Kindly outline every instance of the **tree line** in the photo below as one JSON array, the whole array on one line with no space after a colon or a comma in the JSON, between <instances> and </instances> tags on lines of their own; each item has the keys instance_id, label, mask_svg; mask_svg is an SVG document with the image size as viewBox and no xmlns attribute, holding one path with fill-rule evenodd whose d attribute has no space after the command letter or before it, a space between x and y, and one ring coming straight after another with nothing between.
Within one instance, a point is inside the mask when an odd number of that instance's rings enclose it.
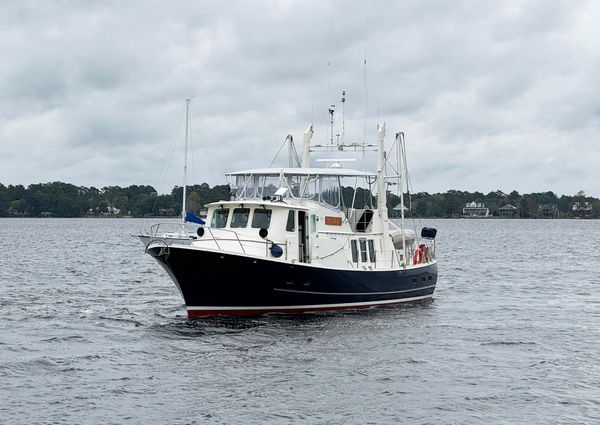
<instances>
[{"instance_id":1,"label":"tree line","mask_svg":"<svg viewBox=\"0 0 600 425\"><path fill-rule=\"evenodd\" d=\"M175 216L181 214L183 188L177 186L172 189L170 194L160 194L150 185L132 185L127 187L109 186L100 188L79 186L61 182L30 184L29 186L0 184L0 217L15 216L45 217L126 216L142 217L149 216ZM545 217L548 211L558 217L600 217L600 199L588 196L583 191L571 196L565 195L559 196L551 192L520 194L516 191L506 194L499 190L487 193L450 190L444 193L431 194L424 192L405 195L406 216L450 218L462 217L465 204L472 202L484 204L492 216L500 216L500 208L506 205L513 205L516 217L530 218ZM197 213L204 209L205 204L229 198L229 185L218 185L211 188L207 183L187 186L187 210ZM359 189L355 194L352 188L344 187L341 194L345 205L351 205L353 198L357 207L375 205L376 201L367 190ZM388 207L391 216L399 216L399 199L394 193L388 193Z\"/></svg>"},{"instance_id":2,"label":"tree line","mask_svg":"<svg viewBox=\"0 0 600 425\"><path fill-rule=\"evenodd\" d=\"M595 218L600 218L600 199L586 195L583 190L574 195L556 195L553 191L524 194L514 191L507 194L499 190L487 193L450 190L444 193L431 194L424 192L413 194L406 197L405 202L409 207L408 216L424 217L457 218L464 215L463 209L467 203L474 202L488 208L490 216L500 216L502 207L512 206L513 216L524 218L572 218L576 217ZM390 205L399 202L398 198L393 195L388 198Z\"/></svg>"},{"instance_id":3,"label":"tree line","mask_svg":"<svg viewBox=\"0 0 600 425\"><path fill-rule=\"evenodd\" d=\"M127 187L109 186L101 188L80 186L61 182L46 183L33 184L26 187L19 185L11 185L5 186L0 183L0 216L59 217L112 216L130 216L139 217L160 215L165 216L175 216L181 214L182 204L182 187L174 187L170 194L160 194L150 185L132 185ZM212 187L204 183L199 185L187 186L188 195L187 199L190 211L199 211L204 204L228 198L229 188L226 184Z\"/></svg>"}]
</instances>

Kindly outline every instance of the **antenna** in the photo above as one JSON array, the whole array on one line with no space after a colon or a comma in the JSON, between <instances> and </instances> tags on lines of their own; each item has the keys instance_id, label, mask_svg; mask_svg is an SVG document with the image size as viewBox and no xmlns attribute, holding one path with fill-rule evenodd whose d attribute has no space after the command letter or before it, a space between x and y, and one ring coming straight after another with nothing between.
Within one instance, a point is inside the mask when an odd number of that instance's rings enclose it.
<instances>
[{"instance_id":1,"label":"antenna","mask_svg":"<svg viewBox=\"0 0 600 425\"><path fill-rule=\"evenodd\" d=\"M344 135L345 137L345 98L346 92L344 91L346 90L342 91L342 96L341 100L342 104L342 129L341 136L342 144L343 144L345 140Z\"/></svg>"},{"instance_id":2,"label":"antenna","mask_svg":"<svg viewBox=\"0 0 600 425\"><path fill-rule=\"evenodd\" d=\"M364 115L363 136L363 146L366 142L366 134L368 114L369 98L368 88L367 73L367 15L365 12L364 31L364 47L363 70L364 87L365 105ZM365 166L365 152L363 147L362 157L363 163L362 168L364 172Z\"/></svg>"},{"instance_id":3,"label":"antenna","mask_svg":"<svg viewBox=\"0 0 600 425\"><path fill-rule=\"evenodd\" d=\"M328 109L330 116L330 141L331 145L333 145L334 135L334 117L335 105L331 105L329 109Z\"/></svg>"},{"instance_id":4,"label":"antenna","mask_svg":"<svg viewBox=\"0 0 600 425\"><path fill-rule=\"evenodd\" d=\"M290 135L288 135L286 139L288 142L288 167L291 168L293 167L293 159L294 149L295 151L293 137L290 133Z\"/></svg>"}]
</instances>

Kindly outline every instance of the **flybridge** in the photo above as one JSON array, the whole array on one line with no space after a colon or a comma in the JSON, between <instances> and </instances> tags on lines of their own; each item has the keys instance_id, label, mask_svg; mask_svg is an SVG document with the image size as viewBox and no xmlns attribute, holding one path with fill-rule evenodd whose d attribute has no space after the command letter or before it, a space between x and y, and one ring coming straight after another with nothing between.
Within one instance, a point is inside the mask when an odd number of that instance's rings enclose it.
<instances>
[{"instance_id":1,"label":"flybridge","mask_svg":"<svg viewBox=\"0 0 600 425\"><path fill-rule=\"evenodd\" d=\"M280 199L315 201L333 208L355 208L356 192L360 188L365 189L369 199L368 204L369 208L386 209L386 185L388 179L385 175L385 165L386 159L383 140L385 135L385 125L378 126L378 145L373 145L364 143L320 145L310 145L314 132L311 124L304 133L302 162L300 167L276 167L252 169L231 172L226 175L231 187L230 200L263 199L261 200ZM334 162L330 168L320 168L310 167L309 152L320 151L341 151L358 148L365 150L374 150L379 152L379 166L376 172L362 171L342 168L340 163L349 160L329 158L320 160ZM343 205L342 188L354 188L354 194L350 205ZM289 152L294 152L292 137L288 135L286 139L290 144ZM373 196L377 192L377 205L372 205ZM360 204L358 208L363 208L368 205ZM276 193L281 190L280 196Z\"/></svg>"},{"instance_id":2,"label":"flybridge","mask_svg":"<svg viewBox=\"0 0 600 425\"><path fill-rule=\"evenodd\" d=\"M259 199L266 200L310 200L320 202L334 208L339 208L341 201L341 190L343 178L349 178L353 180L374 180L375 175L359 171L334 169L310 169L296 168L294 169L262 169L248 170L229 174L231 192L230 199L235 200Z\"/></svg>"},{"instance_id":3,"label":"flybridge","mask_svg":"<svg viewBox=\"0 0 600 425\"><path fill-rule=\"evenodd\" d=\"M328 176L351 177L377 177L376 173L348 169L332 168L261 168L259 169L252 169L228 173L227 176L277 176L281 175L290 176Z\"/></svg>"}]
</instances>

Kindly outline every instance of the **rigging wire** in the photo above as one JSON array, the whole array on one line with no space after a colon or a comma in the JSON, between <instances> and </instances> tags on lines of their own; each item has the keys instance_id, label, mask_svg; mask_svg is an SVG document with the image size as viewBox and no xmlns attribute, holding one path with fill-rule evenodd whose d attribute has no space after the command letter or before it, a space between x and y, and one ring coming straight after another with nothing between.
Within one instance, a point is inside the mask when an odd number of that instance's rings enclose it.
<instances>
[{"instance_id":1,"label":"rigging wire","mask_svg":"<svg viewBox=\"0 0 600 425\"><path fill-rule=\"evenodd\" d=\"M301 167L301 161L298 153L296 149L295 145L292 140L292 152L294 156L294 158L296 162L297 167Z\"/></svg>"},{"instance_id":2,"label":"rigging wire","mask_svg":"<svg viewBox=\"0 0 600 425\"><path fill-rule=\"evenodd\" d=\"M402 141L401 145L403 162L402 166L404 170L406 178L406 190L408 194L409 199L409 209L413 210L412 209L412 185L409 174L407 164L406 151L405 138L404 133L402 133Z\"/></svg>"},{"instance_id":3,"label":"rigging wire","mask_svg":"<svg viewBox=\"0 0 600 425\"><path fill-rule=\"evenodd\" d=\"M333 144L333 137L334 129L333 131L334 110L335 106L333 103L333 98L332 93L331 82L332 64L334 56L333 29L335 7L334 2L336 0L330 0L329 28L328 32L327 43L327 53L328 57L327 60L327 90L326 94L327 104L331 106L329 106L329 110L331 122L330 121L331 131L331 144Z\"/></svg>"},{"instance_id":4,"label":"rigging wire","mask_svg":"<svg viewBox=\"0 0 600 425\"><path fill-rule=\"evenodd\" d=\"M271 168L282 150L288 140L288 138L287 136L277 152L275 156L269 165L268 168Z\"/></svg>"},{"instance_id":5,"label":"rigging wire","mask_svg":"<svg viewBox=\"0 0 600 425\"><path fill-rule=\"evenodd\" d=\"M192 112L190 112L191 124L192 127L191 130L196 130L189 133L196 133L202 135L201 131L202 127L201 123L199 118L193 116ZM200 138L198 147L201 159L203 158L210 158L210 153L207 145L202 143L202 138ZM201 167L203 165L210 171L213 171L210 161L205 161L202 165L202 159L200 162ZM195 170L193 151L192 152L192 173L194 180L195 178L194 174ZM190 135L190 141L193 141L191 134ZM192 106L190 103L190 108Z\"/></svg>"},{"instance_id":6,"label":"rigging wire","mask_svg":"<svg viewBox=\"0 0 600 425\"><path fill-rule=\"evenodd\" d=\"M189 136L188 138L189 140L191 160L192 176L192 185L190 186L193 186L193 184L196 180L195 175L194 152L193 137L194 132L193 131L189 131ZM190 115L192 118L193 116L192 102L190 102ZM192 119L190 123L190 127L193 127L193 118ZM190 96L191 99L194 96ZM192 128L189 129L192 130Z\"/></svg>"},{"instance_id":7,"label":"rigging wire","mask_svg":"<svg viewBox=\"0 0 600 425\"><path fill-rule=\"evenodd\" d=\"M352 203L351 208L356 209L356 208L355 204L358 187L358 177L355 177L354 191L353 194Z\"/></svg>"},{"instance_id":8,"label":"rigging wire","mask_svg":"<svg viewBox=\"0 0 600 425\"><path fill-rule=\"evenodd\" d=\"M400 187L400 183L394 183L398 185L398 197L401 191L404 193L405 188L408 195L408 210L413 212L412 199L412 194L414 190L407 165L407 160L405 139L404 133L401 133L401 138L400 143L396 143L396 139L393 143L390 149L390 154L386 158L385 165L390 167L399 178L400 175L399 170L402 168L405 178L406 187ZM392 155L393 149L401 149L402 164L398 164L398 170L394 165L389 159ZM419 227L423 227L421 216L413 216L412 219L414 232L417 234L416 220L418 219Z\"/></svg>"},{"instance_id":9,"label":"rigging wire","mask_svg":"<svg viewBox=\"0 0 600 425\"><path fill-rule=\"evenodd\" d=\"M316 259L324 259L332 256L336 254L344 249L348 243L350 239L350 236L348 236L346 240L345 240L343 244L341 244L340 248L327 255L313 257ZM347 258L347 253L346 255L346 260Z\"/></svg>"},{"instance_id":10,"label":"rigging wire","mask_svg":"<svg viewBox=\"0 0 600 425\"><path fill-rule=\"evenodd\" d=\"M364 44L363 67L363 74L364 86L365 100L364 121L363 128L363 132L362 165L362 171L366 170L365 169L365 149L364 144L366 144L367 123L368 117L368 91L367 68L367 15L365 11L364 30Z\"/></svg>"},{"instance_id":11,"label":"rigging wire","mask_svg":"<svg viewBox=\"0 0 600 425\"><path fill-rule=\"evenodd\" d=\"M408 194L409 206L409 210L412 211L412 194L414 190L408 169L407 164L406 150L406 146L404 136L402 132L402 153L403 163L402 165L404 168L406 176L406 189ZM423 227L422 220L420 216L417 217L419 224L420 229ZM413 226L415 230L415 234L417 235L415 218L413 218Z\"/></svg>"},{"instance_id":12,"label":"rigging wire","mask_svg":"<svg viewBox=\"0 0 600 425\"><path fill-rule=\"evenodd\" d=\"M179 122L175 130L175 132L171 142L168 148L167 155L167 159L164 164L163 168L159 176L159 181L158 190L163 192L165 184L167 172L170 166L174 154L175 148L177 145L177 141L181 133L184 121L179 121ZM158 192L151 211L153 213L154 213L158 200Z\"/></svg>"},{"instance_id":13,"label":"rigging wire","mask_svg":"<svg viewBox=\"0 0 600 425\"><path fill-rule=\"evenodd\" d=\"M329 57L327 61L327 91L326 95L328 100L329 105L332 98L331 93L331 65L333 53L333 46L332 42L334 11L334 0L330 0L330 21L328 38L329 44L328 48L329 52Z\"/></svg>"}]
</instances>

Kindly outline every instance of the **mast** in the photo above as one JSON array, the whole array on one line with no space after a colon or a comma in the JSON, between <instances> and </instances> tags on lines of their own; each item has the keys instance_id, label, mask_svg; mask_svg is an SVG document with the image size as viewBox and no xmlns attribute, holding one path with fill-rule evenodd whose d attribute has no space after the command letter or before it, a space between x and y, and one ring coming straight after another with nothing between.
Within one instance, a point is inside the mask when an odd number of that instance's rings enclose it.
<instances>
[{"instance_id":1,"label":"mast","mask_svg":"<svg viewBox=\"0 0 600 425\"><path fill-rule=\"evenodd\" d=\"M312 123L310 124L304 134L303 145L302 161L301 166L302 168L306 168L310 167L310 162L309 158L310 150L310 142L313 136L314 132Z\"/></svg>"},{"instance_id":2,"label":"mast","mask_svg":"<svg viewBox=\"0 0 600 425\"><path fill-rule=\"evenodd\" d=\"M189 114L190 98L186 98L186 112L185 135L184 163L183 184L183 189L182 212L182 223L185 223L186 212L187 182L187 158L188 152L189 118Z\"/></svg>"},{"instance_id":3,"label":"mast","mask_svg":"<svg viewBox=\"0 0 600 425\"><path fill-rule=\"evenodd\" d=\"M377 207L382 213L385 208L386 210L386 193L385 170L385 152L384 148L385 128L385 123L383 123L378 125L377 131L378 143L379 158L378 173L378 205Z\"/></svg>"},{"instance_id":4,"label":"mast","mask_svg":"<svg viewBox=\"0 0 600 425\"><path fill-rule=\"evenodd\" d=\"M379 155L379 161L377 183L377 208L381 225L382 235L382 250L383 258L388 258L387 255L394 253L391 247L391 243L389 228L389 222L387 210L386 178L385 174L386 156L384 141L385 137L385 122L377 126L378 147ZM393 262L393 255L389 261Z\"/></svg>"},{"instance_id":5,"label":"mast","mask_svg":"<svg viewBox=\"0 0 600 425\"><path fill-rule=\"evenodd\" d=\"M397 167L399 175L399 181L398 181L401 211L401 221L402 241L403 259L403 263L406 267L407 261L406 239L405 236L405 223L404 200L404 180L405 176L404 161L404 133L398 132L396 135L397 161Z\"/></svg>"}]
</instances>

